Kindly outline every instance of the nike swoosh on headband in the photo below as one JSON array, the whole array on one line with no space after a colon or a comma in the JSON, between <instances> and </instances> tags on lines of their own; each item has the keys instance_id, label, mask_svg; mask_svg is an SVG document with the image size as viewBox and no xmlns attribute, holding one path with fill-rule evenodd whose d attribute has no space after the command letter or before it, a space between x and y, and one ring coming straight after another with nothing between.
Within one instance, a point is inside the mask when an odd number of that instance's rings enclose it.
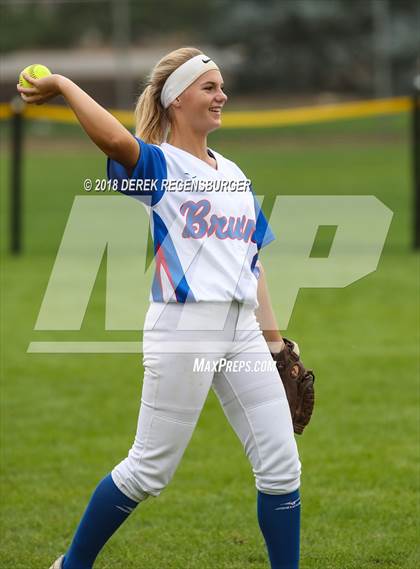
<instances>
[{"instance_id":1,"label":"nike swoosh on headband","mask_svg":"<svg viewBox=\"0 0 420 569\"><path fill-rule=\"evenodd\" d=\"M194 57L193 57L182 64L172 72L166 80L163 86L160 98L163 108L168 108L173 101L200 76L210 70L218 70L219 68L207 54L202 53Z\"/></svg>"}]
</instances>

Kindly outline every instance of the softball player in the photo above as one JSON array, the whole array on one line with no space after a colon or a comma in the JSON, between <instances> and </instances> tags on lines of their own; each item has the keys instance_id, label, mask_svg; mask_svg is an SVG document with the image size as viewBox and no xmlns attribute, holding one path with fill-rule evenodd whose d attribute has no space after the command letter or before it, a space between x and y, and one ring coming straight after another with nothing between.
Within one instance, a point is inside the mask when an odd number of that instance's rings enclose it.
<instances>
[{"instance_id":1,"label":"softball player","mask_svg":"<svg viewBox=\"0 0 420 569\"><path fill-rule=\"evenodd\" d=\"M259 524L265 539L272 569L297 569L299 561L300 502L300 463L287 399L270 353L282 349L283 344L270 303L263 267L258 260L258 251L274 238L244 174L237 165L207 147L207 135L220 126L222 110L227 100L219 67L210 58L195 48L183 48L167 54L153 69L149 83L140 97L136 109L136 137L69 79L59 75L29 81L33 88L17 88L26 102L39 104L59 94L63 95L91 139L108 157L108 177L116 182L121 190L144 204L149 212L155 252L155 273L144 328L144 381L136 436L128 456L97 485L66 554L56 560L51 569L90 569L103 546L139 503L151 496L158 496L172 478L192 435L210 388L214 389L229 421L242 443L255 475ZM153 182L126 190L128 180ZM231 187L237 191L220 191Z\"/></svg>"}]
</instances>

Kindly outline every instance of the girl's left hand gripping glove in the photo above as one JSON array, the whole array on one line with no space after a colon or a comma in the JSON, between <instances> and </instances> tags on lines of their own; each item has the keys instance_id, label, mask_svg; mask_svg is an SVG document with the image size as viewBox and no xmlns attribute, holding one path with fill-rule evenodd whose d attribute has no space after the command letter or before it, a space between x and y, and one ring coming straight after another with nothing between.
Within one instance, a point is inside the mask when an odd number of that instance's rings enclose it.
<instances>
[{"instance_id":1,"label":"girl's left hand gripping glove","mask_svg":"<svg viewBox=\"0 0 420 569\"><path fill-rule=\"evenodd\" d=\"M283 349L278 353L272 355L284 386L290 409L295 433L301 435L305 427L310 421L314 406L315 399L314 386L315 377L313 371L306 369L300 359L300 352L297 343L287 339L283 338L285 344Z\"/></svg>"}]
</instances>

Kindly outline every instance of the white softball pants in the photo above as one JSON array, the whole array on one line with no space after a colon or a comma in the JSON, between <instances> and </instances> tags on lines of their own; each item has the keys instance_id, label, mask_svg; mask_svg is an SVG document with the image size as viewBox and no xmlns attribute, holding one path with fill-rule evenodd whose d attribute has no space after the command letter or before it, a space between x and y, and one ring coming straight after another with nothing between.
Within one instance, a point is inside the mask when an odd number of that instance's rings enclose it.
<instances>
[{"instance_id":1,"label":"white softball pants","mask_svg":"<svg viewBox=\"0 0 420 569\"><path fill-rule=\"evenodd\" d=\"M210 389L213 388L223 407L224 413L241 441L253 469L257 489L266 494L282 494L291 492L299 488L301 467L294 435L290 412L284 389L277 371L272 366L272 359L256 318L253 306L231 302L170 303L151 303L146 316L143 339L144 365L145 371L137 431L134 443L127 457L112 470L113 480L122 492L137 502L159 494L171 480L189 442Z\"/></svg>"}]
</instances>

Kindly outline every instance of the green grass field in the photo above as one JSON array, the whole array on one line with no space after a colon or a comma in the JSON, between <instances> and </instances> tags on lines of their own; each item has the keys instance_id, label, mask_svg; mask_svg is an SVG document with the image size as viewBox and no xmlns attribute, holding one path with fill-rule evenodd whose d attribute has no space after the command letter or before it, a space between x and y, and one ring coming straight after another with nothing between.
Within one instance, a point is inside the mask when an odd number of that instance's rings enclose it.
<instances>
[{"instance_id":1,"label":"green grass field","mask_svg":"<svg viewBox=\"0 0 420 569\"><path fill-rule=\"evenodd\" d=\"M395 213L377 272L344 289L304 289L299 294L287 334L300 342L305 362L317 371L317 404L312 424L298 441L303 468L302 491L302 569L413 569L419 566L418 536L419 424L418 399L419 314L418 285L418 256L411 251L411 198L409 128L407 117L401 116L281 129L218 132L209 143L244 168L259 194L375 194ZM2 238L2 448L2 540L0 566L5 569L43 569L65 550L94 486L127 452L135 432L143 369L138 355L87 354L77 355L27 354L29 341L55 339L138 339L136 332L104 332L105 266L100 272L81 332L34 332L34 325L74 196L83 194L81 183L85 177L103 177L105 162L100 153L72 128L31 128L24 164L25 199L24 203L25 253L17 259L7 255L8 153L1 160ZM253 477L240 445L211 392L193 438L173 481L160 497L143 503L106 547L96 563L98 569L267 569L266 551L257 525ZM262 257L268 272L275 304L288 268L279 266L269 246ZM139 302L147 306L148 291L139 291Z\"/></svg>"}]
</instances>

